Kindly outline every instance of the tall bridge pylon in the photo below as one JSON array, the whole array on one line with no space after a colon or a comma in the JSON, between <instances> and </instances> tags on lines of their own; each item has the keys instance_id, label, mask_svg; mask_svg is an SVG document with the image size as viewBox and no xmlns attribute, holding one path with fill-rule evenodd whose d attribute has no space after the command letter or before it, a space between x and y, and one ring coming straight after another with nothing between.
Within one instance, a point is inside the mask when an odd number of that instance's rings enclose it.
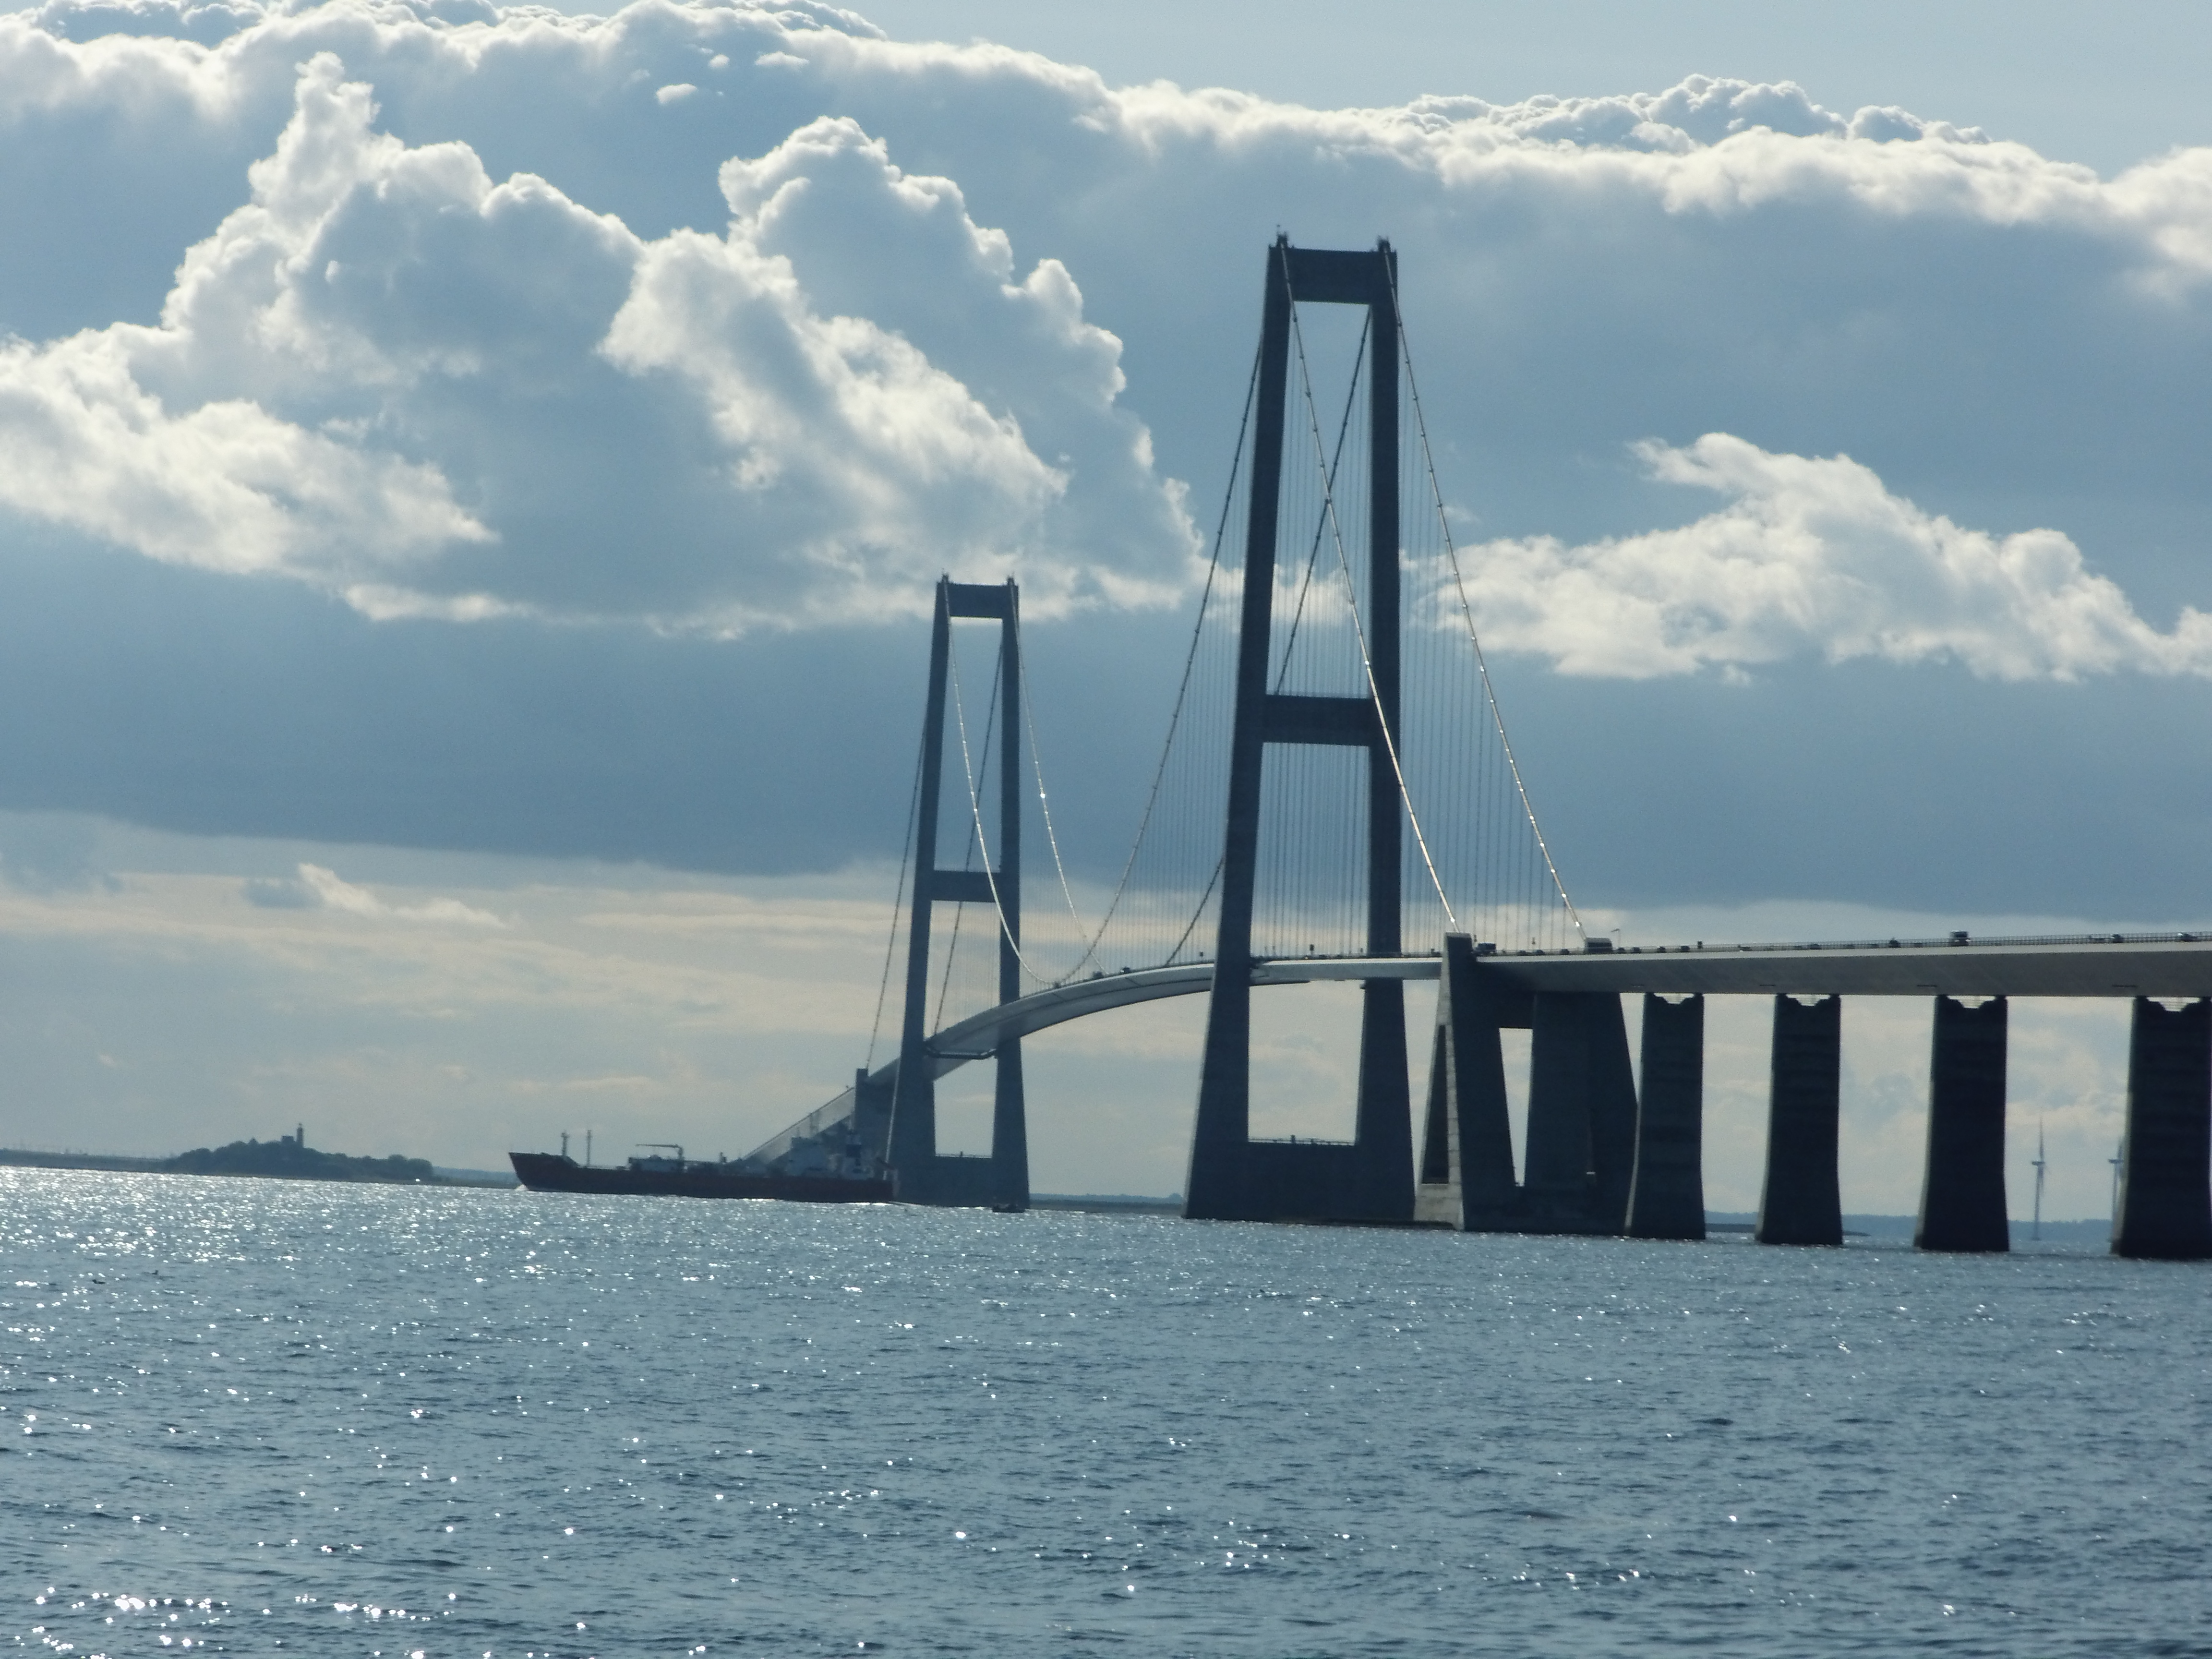
<instances>
[{"instance_id":1,"label":"tall bridge pylon","mask_svg":"<svg viewBox=\"0 0 2212 1659\"><path fill-rule=\"evenodd\" d=\"M1279 235L1267 256L1239 625L1217 946L1184 1213L1194 1218L1409 1220L1413 1218L1412 1141L1402 982L1394 977L1364 983L1354 1139L1350 1143L1255 1140L1249 1135L1253 911L1261 820L1262 775L1270 746L1350 747L1365 753L1365 951L1370 957L1393 957L1401 951L1403 814L1395 747L1400 705L1399 324L1395 254L1386 240L1369 252L1301 249ZM1294 309L1301 302L1364 307L1369 370L1366 602L1359 626L1366 683L1364 696L1291 695L1269 689L1278 535Z\"/></svg>"}]
</instances>

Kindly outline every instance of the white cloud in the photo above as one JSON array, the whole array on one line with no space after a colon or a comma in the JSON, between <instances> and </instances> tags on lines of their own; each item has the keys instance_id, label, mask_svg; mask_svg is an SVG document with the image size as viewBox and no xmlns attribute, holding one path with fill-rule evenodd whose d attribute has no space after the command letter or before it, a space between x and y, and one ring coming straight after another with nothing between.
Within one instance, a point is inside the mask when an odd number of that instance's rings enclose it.
<instances>
[{"instance_id":1,"label":"white cloud","mask_svg":"<svg viewBox=\"0 0 2212 1659\"><path fill-rule=\"evenodd\" d=\"M504 925L496 915L448 897L434 896L415 905L394 905L380 899L367 889L348 883L327 868L303 861L298 867L299 879L318 899L322 908L366 918L496 927Z\"/></svg>"},{"instance_id":2,"label":"white cloud","mask_svg":"<svg viewBox=\"0 0 2212 1659\"><path fill-rule=\"evenodd\" d=\"M324 52L301 71L293 118L252 178L253 200L186 255L158 327L124 325L0 350L0 502L176 563L301 579L337 593L368 615L611 617L713 629L912 611L938 574L1023 577L1035 611L1175 595L1194 542L1176 488L1155 477L1144 427L1116 405L1119 342L1083 319L1081 294L1057 260L1018 275L1007 237L975 225L948 181L908 178L852 122L813 122L762 158L724 169L732 219L726 238L681 229L650 243L527 173L495 185L464 143L410 147L377 129L371 92ZM856 311L890 283L931 295L911 335ZM918 336L957 358L965 380L932 362Z\"/></svg>"},{"instance_id":3,"label":"white cloud","mask_svg":"<svg viewBox=\"0 0 2212 1659\"><path fill-rule=\"evenodd\" d=\"M2022 258L1991 239L2028 234L2084 270L2062 303L2109 307L2113 277L2133 277L2142 306L2185 307L2212 264L2212 159L2183 151L2113 179L1892 107L1827 112L1796 87L1693 77L1659 93L1493 102L1435 96L1399 109L1316 111L1164 83L1115 90L1088 71L996 46L899 42L831 8L646 3L606 18L346 0L307 8L49 3L0 18L0 123L33 170L76 123L131 127L186 155L261 146L250 200L187 255L158 328L114 323L0 354L0 501L167 560L313 581L373 615L626 617L711 630L909 611L936 571L1022 574L1036 609L1157 601L1182 580L1192 535L1123 386L1121 341L1092 321L1094 270L1128 328L1176 340L1250 308L1238 264L1225 292L1215 241L1273 220L1395 230L1433 311L1414 314L1442 416L1467 419L1457 307L1584 303L1594 341L1642 327L1649 350L1713 353L1711 335L1739 325L1715 269L1863 242L1875 222L1966 235L1970 269ZM1899 268L1904 305L1856 310L1840 338L1799 337L1776 371L1845 383L1872 331L1910 350L1916 292L1945 310L1952 273ZM1136 402L1177 434L1167 472L1217 479L1229 391L1152 385ZM702 189L719 167L729 224L699 226ZM1803 298L1816 337L1834 295L1814 286ZM1735 369L1765 398L1773 374L1747 356ZM127 173L112 185L115 223L131 216ZM378 128L373 94L409 136Z\"/></svg>"},{"instance_id":4,"label":"white cloud","mask_svg":"<svg viewBox=\"0 0 2212 1659\"><path fill-rule=\"evenodd\" d=\"M433 896L414 904L393 904L378 897L368 889L347 882L330 868L308 862L299 863L295 879L252 878L242 884L241 895L256 908L279 910L326 909L367 919L499 928L506 925L498 915L447 896Z\"/></svg>"},{"instance_id":5,"label":"white cloud","mask_svg":"<svg viewBox=\"0 0 2212 1659\"><path fill-rule=\"evenodd\" d=\"M2073 541L2048 528L2002 536L1960 526L1890 492L1873 471L1849 459L1771 454L1728 434L1709 434L1685 448L1646 442L1638 453L1654 478L1726 495L1729 504L1684 526L1569 547L1551 538L1494 541L1463 550L1469 599L1485 638L1493 647L1547 655L1562 672L1637 678L1748 667L1808 655L1834 662L1869 656L1900 663L1951 659L1983 678L2069 679L2120 671L2212 677L2212 615L2185 606L2171 632L2160 633L2139 617L2116 583L2091 571ZM1436 598L1449 608L1456 598L1439 587Z\"/></svg>"},{"instance_id":6,"label":"white cloud","mask_svg":"<svg viewBox=\"0 0 2212 1659\"><path fill-rule=\"evenodd\" d=\"M1090 598L1138 604L1176 594L1194 541L1175 491L1152 485L1150 443L1142 426L1117 408L1119 342L1083 319L1081 294L1058 260L1046 260L1018 281L1008 238L975 225L949 180L907 177L855 123L828 118L806 125L759 161L730 161L720 173L732 219L726 238L680 231L645 250L631 295L608 331L606 356L632 372L663 371L696 391L726 452L735 500L807 580L801 612L819 619L915 609L940 570L981 580L1011 569L1023 578L1027 608L1049 616ZM1097 484L1079 487L1079 454Z\"/></svg>"},{"instance_id":7,"label":"white cloud","mask_svg":"<svg viewBox=\"0 0 2212 1659\"><path fill-rule=\"evenodd\" d=\"M1697 77L1648 93L1315 111L1218 89L1109 86L1090 71L1000 47L894 41L830 8L649 2L603 18L380 0L232 8L59 1L0 18L0 585L18 617L52 611L89 687L9 758L25 799L95 800L173 822L296 826L303 812L279 756L311 752L330 696L383 712L358 775L395 776L428 755L533 797L480 833L547 848L689 848L772 862L855 845L896 723L876 718L904 642L834 625L912 614L936 573L1021 576L1030 613L1146 605L1176 586L1190 543L1178 479L1211 531L1251 356L1263 248L1279 227L1307 246L1395 242L1437 473L1472 539L1501 544L1493 627L1580 674L1762 673L1779 695L1730 709L1732 754L1785 744L1810 707L1850 738L1881 719L1874 696L1837 704L1824 659L1953 660L1979 674L2103 680L2065 701L2107 769L2155 742L2173 799L2130 816L2149 846L2181 845L2203 784L2154 726L2195 718L2167 675L2197 672L2208 499L2198 440L2212 406L2212 150L2178 152L2114 177L1896 107L1827 111L1797 88ZM1050 636L1067 682L1066 735L1107 802L1181 656L1175 623L1140 617ZM629 732L664 733L708 708L745 781L726 839L639 830ZM1547 721L1587 709L1542 798L1647 765L1658 699L1536 678L1508 697L1540 768ZM141 760L173 711L101 694L109 661L177 661L176 728L227 732L240 680L198 664L270 662L266 748L227 750L222 776ZM1946 727L1883 746L1899 783L1852 809L1888 821L1952 744L1996 753L2011 702L1976 689ZM1595 830L1577 864L1791 885L1703 843ZM1690 449L1717 503L1621 459L1638 437L1738 434L1753 478ZM311 820L364 813L414 836L479 834L465 805L385 811L413 798L367 783ZM337 595L366 617L499 620L492 629L362 629L281 587ZM748 641L733 651L532 623L595 618ZM1673 731L1717 707L1692 678L1664 696ZM88 536L211 574L131 569ZM814 775L830 756L848 794L757 785ZM2128 860L2078 854L2067 878L2097 884ZM357 660L300 646L310 617ZM2069 841L2018 818L2023 849Z\"/></svg>"},{"instance_id":8,"label":"white cloud","mask_svg":"<svg viewBox=\"0 0 2212 1659\"><path fill-rule=\"evenodd\" d=\"M1395 109L1311 111L1220 90L1108 87L1091 72L997 46L900 42L832 8L641 3L607 18L347 0L306 8L49 3L0 19L0 121L29 167L74 123L135 124L180 146L267 143L246 204L187 254L157 328L118 323L0 352L0 502L166 560L310 580L374 616L619 617L715 630L909 612L936 572L1022 575L1035 610L1158 601L1184 578L1192 532L1124 388L1121 341L1086 315L1086 266L1097 269L1130 325L1170 336L1249 303L1218 299L1217 228L1277 219L1395 228L1443 315L1415 313L1443 416L1467 419L1455 308L1573 293L1594 307L1593 338L1642 328L1650 350L1728 351L1725 270L1804 242L1843 247L1878 222L1972 235L1970 268L2020 258L1991 239L2028 234L2088 264L2067 303L2109 307L2116 276L2136 282L2139 306L2185 306L2212 264L2212 153L2180 152L2113 179L1893 107L1827 112L1797 88L1693 76L1659 93L1493 102L1449 95ZM1842 381L1893 316L1857 307L1837 339L1794 339L1782 372ZM1152 386L1139 402L1179 433L1169 471L1213 482L1225 434L1201 442L1185 387ZM2077 672L2094 662L2057 644L2032 671L1957 646L1987 672ZM697 228L701 188L719 168L728 224ZM1898 271L1942 312L1951 273ZM1673 661L1638 638L1612 656ZM374 97L416 137L379 129ZM496 184L481 157L528 167Z\"/></svg>"},{"instance_id":9,"label":"white cloud","mask_svg":"<svg viewBox=\"0 0 2212 1659\"><path fill-rule=\"evenodd\" d=\"M174 415L135 377L128 345L119 337L81 335L45 350L15 344L0 349L0 501L25 513L93 532L156 558L236 574L312 574L342 580L352 568L400 562L453 542L488 539L490 532L457 504L436 466L374 452L276 418L247 399L212 399Z\"/></svg>"}]
</instances>

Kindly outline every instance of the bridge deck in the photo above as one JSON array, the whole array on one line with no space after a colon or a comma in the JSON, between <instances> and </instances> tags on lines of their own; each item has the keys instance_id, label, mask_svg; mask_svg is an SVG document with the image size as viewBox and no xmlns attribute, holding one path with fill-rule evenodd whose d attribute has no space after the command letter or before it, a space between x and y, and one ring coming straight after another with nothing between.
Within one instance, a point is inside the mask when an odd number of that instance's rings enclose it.
<instances>
[{"instance_id":1,"label":"bridge deck","mask_svg":"<svg viewBox=\"0 0 2212 1659\"><path fill-rule=\"evenodd\" d=\"M1852 996L2190 997L2212 995L2212 939L2118 937L2101 940L1873 943L1691 948L1485 957L1482 963L1519 988L1539 991L1651 992L1664 994L1844 995Z\"/></svg>"},{"instance_id":2,"label":"bridge deck","mask_svg":"<svg viewBox=\"0 0 2212 1659\"><path fill-rule=\"evenodd\" d=\"M1708 994L2112 998L2212 996L2212 937L2118 935L2102 939L1690 946L1591 952L1500 953L1479 957L1479 965L1520 991ZM1070 982L997 1006L939 1031L929 1042L936 1076L991 1055L1002 1042L1108 1010L1211 990L1212 963L1142 969ZM1437 978L1439 957L1276 957L1254 965L1255 985ZM750 1154L772 1159L798 1133L811 1133L850 1115L854 1092L848 1089ZM896 1060L871 1074L871 1083L888 1086L897 1076Z\"/></svg>"}]
</instances>

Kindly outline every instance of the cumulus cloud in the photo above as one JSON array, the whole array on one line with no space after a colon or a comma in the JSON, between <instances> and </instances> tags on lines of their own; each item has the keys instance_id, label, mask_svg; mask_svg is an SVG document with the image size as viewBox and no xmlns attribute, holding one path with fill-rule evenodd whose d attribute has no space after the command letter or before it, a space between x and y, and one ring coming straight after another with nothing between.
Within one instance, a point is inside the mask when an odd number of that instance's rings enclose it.
<instances>
[{"instance_id":1,"label":"cumulus cloud","mask_svg":"<svg viewBox=\"0 0 2212 1659\"><path fill-rule=\"evenodd\" d=\"M1661 91L1500 102L1440 94L1396 109L1310 111L1218 89L1109 87L1089 71L999 47L898 41L839 9L643 0L605 18L446 0L257 7L244 0L49 0L0 19L0 122L27 178L73 168L106 212L42 217L0 263L0 319L10 314L7 259L88 266L179 187L146 173L149 152L212 192L250 167L251 196L184 256L156 325L114 320L0 349L0 503L171 562L311 581L372 616L624 617L714 632L911 613L937 572L1023 578L1033 611L1160 601L1184 579L1193 539L1180 479L1215 486L1250 329L1250 265L1273 223L1322 243L1397 235L1438 422L1447 434L1569 456L1595 437L1718 427L1798 453L1911 445L1930 455L1961 439L1884 406L1883 369L1949 356L1988 376L1987 475L2026 337L2058 341L2102 330L2103 364L2148 362L2194 321L2212 258L2212 152L2179 152L2115 179L1893 106L1829 112L1796 87L1693 76ZM1490 522L1582 541L1574 514L1631 518L1641 502L1563 492L1556 462L1486 477ZM2171 419L2071 447L2057 465L2181 465ZM1517 418L1502 433L1480 389L1504 384ZM111 167L82 131L131 135ZM1127 381L1131 342L1150 372Z\"/></svg>"},{"instance_id":2,"label":"cumulus cloud","mask_svg":"<svg viewBox=\"0 0 2212 1659\"><path fill-rule=\"evenodd\" d=\"M663 373L691 388L730 456L727 475L738 501L811 573L816 616L912 610L942 569L979 578L1008 568L1023 578L1028 607L1050 616L1091 596L1133 604L1175 597L1195 543L1175 487L1152 487L1149 435L1114 402L1121 387L1118 340L1083 320L1081 295L1064 264L1048 258L1018 280L1008 237L975 225L950 180L908 178L855 122L828 117L805 125L762 160L727 162L720 179L732 217L724 238L680 231L645 250L630 297L610 328L604 351L623 368ZM1086 461L1094 487L1079 486Z\"/></svg>"},{"instance_id":3,"label":"cumulus cloud","mask_svg":"<svg viewBox=\"0 0 2212 1659\"><path fill-rule=\"evenodd\" d=\"M1180 667L1180 624L1158 611L1224 494L1256 328L1262 252L1279 228L1306 246L1393 245L1438 480L1482 562L1491 637L1568 671L1508 688L1515 725L1598 778L1649 766L1648 730L1693 726L1728 674L1758 672L1775 696L1729 701L1729 751L1792 755L1808 709L1844 732L1922 678L1856 672L1844 708L1822 661L1955 663L1946 730L1916 732L1887 798L1854 776L1851 810L1893 819L1946 741L1990 755L2019 725L2007 676L2096 684L2061 696L2104 763L2189 709L2170 678L2198 672L2208 498L2199 439L2212 416L2212 149L2179 150L2112 178L1921 109L1827 110L1796 86L1692 76L1676 86L1486 100L1480 67L1400 108L1307 110L1222 88L1131 86L1003 46L898 40L829 5L643 0L602 17L465 0L43 0L0 26L0 598L28 645L9 660L50 715L0 747L15 799L111 805L196 829L400 824L390 834L734 862L830 860L896 832L867 819L908 739L885 708L917 635L867 625L915 613L936 574L1021 578L1030 612L1084 616L1030 659L1060 690L1100 824L1149 776L1143 699ZM1612 845L1621 867L1751 879L1720 842L1653 843L1641 832ZM1736 434L1745 450L1623 464L1639 438ZM2203 816L2161 738L2172 810L2141 816L2147 845ZM388 787L426 758L487 793ZM368 627L365 617L484 619L483 628ZM1785 810L1737 797L1712 809L1746 825ZM668 778L719 771L711 809ZM710 760L669 710L714 727ZM1626 695L1595 675L1672 677Z\"/></svg>"},{"instance_id":4,"label":"cumulus cloud","mask_svg":"<svg viewBox=\"0 0 2212 1659\"><path fill-rule=\"evenodd\" d=\"M0 502L175 563L311 581L374 616L623 617L718 629L912 611L938 574L1023 577L1034 610L1171 598L1194 545L1176 486L1156 477L1144 426L1119 406L1118 341L1083 319L1081 294L1057 260L1018 274L1008 238L975 225L947 180L910 179L852 122L816 121L759 160L722 169L732 221L723 237L683 229L649 242L527 173L495 185L465 143L410 147L376 128L372 91L322 52L300 75L292 119L251 175L252 199L186 255L157 326L122 325L0 349ZM911 334L860 313L878 289L899 285L931 296ZM933 362L917 336L951 352L965 379Z\"/></svg>"},{"instance_id":5,"label":"cumulus cloud","mask_svg":"<svg viewBox=\"0 0 2212 1659\"><path fill-rule=\"evenodd\" d=\"M330 868L301 861L294 878L249 879L241 884L241 896L256 908L279 909L325 909L367 919L480 927L501 927L506 925L498 916L449 897L434 896L417 904L393 904L380 898L367 889L344 880Z\"/></svg>"},{"instance_id":6,"label":"cumulus cloud","mask_svg":"<svg viewBox=\"0 0 2212 1659\"><path fill-rule=\"evenodd\" d=\"M399 562L451 542L489 538L489 532L456 503L437 467L374 452L272 416L252 401L218 398L173 415L133 374L127 348L119 339L80 337L45 351L15 345L0 349L0 501L31 514L88 531L156 558L237 574L274 572L344 580L353 571Z\"/></svg>"},{"instance_id":7,"label":"cumulus cloud","mask_svg":"<svg viewBox=\"0 0 2212 1659\"><path fill-rule=\"evenodd\" d=\"M2185 606L2170 633L2152 628L2111 579L2092 572L2073 541L2050 528L2001 536L1959 526L1890 492L1875 471L1845 456L1815 458L1770 453L1737 437L1711 433L1685 448L1646 441L1638 451L1653 478L1723 494L1727 505L1682 527L1568 546L1552 538L1493 541L1466 550L1469 600L1492 646L1548 656L1561 672L1641 678L1715 668L1735 672L1798 656L1956 661L1982 678L2071 679L2122 670L2212 677L2212 615ZM1437 590L1446 608L1457 596Z\"/></svg>"}]
</instances>

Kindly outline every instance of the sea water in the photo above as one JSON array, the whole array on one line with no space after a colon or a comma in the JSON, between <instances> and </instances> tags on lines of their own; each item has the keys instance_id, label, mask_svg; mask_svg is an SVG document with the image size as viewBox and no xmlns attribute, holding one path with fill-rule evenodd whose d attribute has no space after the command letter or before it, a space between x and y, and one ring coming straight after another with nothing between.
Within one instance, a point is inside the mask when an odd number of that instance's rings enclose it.
<instances>
[{"instance_id":1,"label":"sea water","mask_svg":"<svg viewBox=\"0 0 2212 1659\"><path fill-rule=\"evenodd\" d=\"M1272 1655L1638 1654L2142 1655L2212 1652L2212 1265L2133 1264L2076 1247L1967 1260L1875 1244L1797 1249L1172 1221L0 1170L0 1632L24 1651L512 1656L778 1653Z\"/></svg>"}]
</instances>

